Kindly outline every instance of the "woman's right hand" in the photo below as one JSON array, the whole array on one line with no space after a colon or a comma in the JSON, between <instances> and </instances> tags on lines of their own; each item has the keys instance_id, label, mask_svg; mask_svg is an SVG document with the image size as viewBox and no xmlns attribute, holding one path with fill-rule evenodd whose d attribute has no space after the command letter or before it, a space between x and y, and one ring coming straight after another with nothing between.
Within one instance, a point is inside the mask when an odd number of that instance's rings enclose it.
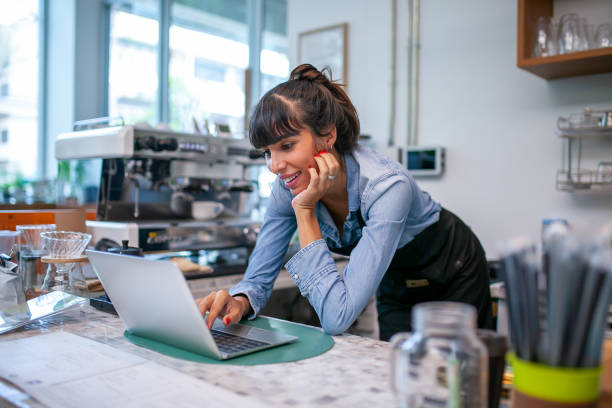
<instances>
[{"instance_id":1,"label":"woman's right hand","mask_svg":"<svg viewBox=\"0 0 612 408\"><path fill-rule=\"evenodd\" d=\"M220 317L226 326L232 323L239 322L242 318L251 308L250 304L246 296L239 295L232 297L225 289L210 293L207 297L197 299L196 302L201 312L202 316L206 316L206 312L209 312L205 322L210 330L216 318Z\"/></svg>"}]
</instances>

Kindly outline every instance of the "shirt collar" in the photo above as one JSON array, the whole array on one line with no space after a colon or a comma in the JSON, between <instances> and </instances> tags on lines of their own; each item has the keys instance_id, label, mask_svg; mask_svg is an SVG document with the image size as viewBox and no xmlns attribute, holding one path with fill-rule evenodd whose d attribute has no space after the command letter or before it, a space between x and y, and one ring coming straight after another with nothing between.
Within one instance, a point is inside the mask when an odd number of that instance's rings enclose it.
<instances>
[{"instance_id":1,"label":"shirt collar","mask_svg":"<svg viewBox=\"0 0 612 408\"><path fill-rule=\"evenodd\" d=\"M352 154L346 152L344 155L346 170L349 212L352 212L358 210L360 205L359 198L359 172L360 170L359 165L354 158Z\"/></svg>"}]
</instances>

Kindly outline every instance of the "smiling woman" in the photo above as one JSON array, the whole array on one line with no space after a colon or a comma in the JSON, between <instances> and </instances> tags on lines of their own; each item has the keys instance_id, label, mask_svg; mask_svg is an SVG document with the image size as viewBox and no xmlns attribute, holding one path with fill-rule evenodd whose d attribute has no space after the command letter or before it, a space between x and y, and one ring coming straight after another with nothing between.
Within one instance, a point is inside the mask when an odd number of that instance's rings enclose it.
<instances>
[{"instance_id":1,"label":"smiling woman","mask_svg":"<svg viewBox=\"0 0 612 408\"><path fill-rule=\"evenodd\" d=\"M243 280L228 292L220 291L198 300L202 314L210 311L206 320L210 327L216 317L222 317L225 324L236 322L244 316L255 317L262 309L269 298L289 242L297 227L301 249L285 266L295 283L314 308L325 331L332 334L342 333L355 321L372 296L376 294L381 339L386 340L399 331L411 331L411 309L415 303L436 300L458 301L471 304L477 309L479 327L490 327L492 314L488 282L488 271L485 254L476 236L458 217L442 207L418 187L406 168L371 149L358 145L359 121L354 106L342 88L311 65L303 64L294 69L289 80L266 93L259 102L250 121L249 136L253 145L264 150L268 167L277 177L265 218ZM331 255L332 252L351 256L348 264L341 275Z\"/></svg>"},{"instance_id":2,"label":"smiling woman","mask_svg":"<svg viewBox=\"0 0 612 408\"><path fill-rule=\"evenodd\" d=\"M315 167L320 173L321 169L318 166L315 160L317 153L322 151L323 147L316 147L323 142L318 142L310 131L302 131L296 135L291 136L267 147L264 151L268 168L275 174L277 174L286 187L295 195L305 190L308 186L310 182L310 176L309 169ZM328 141L327 144L334 144Z\"/></svg>"}]
</instances>

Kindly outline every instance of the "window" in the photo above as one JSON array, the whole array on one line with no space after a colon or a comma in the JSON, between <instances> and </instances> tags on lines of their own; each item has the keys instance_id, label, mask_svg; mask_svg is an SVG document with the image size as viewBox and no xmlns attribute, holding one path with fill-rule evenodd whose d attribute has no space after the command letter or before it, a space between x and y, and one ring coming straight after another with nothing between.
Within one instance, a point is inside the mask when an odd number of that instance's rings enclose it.
<instances>
[{"instance_id":1,"label":"window","mask_svg":"<svg viewBox=\"0 0 612 408\"><path fill-rule=\"evenodd\" d=\"M194 75L197 79L223 83L222 82L224 81L226 69L221 64L217 64L213 61L207 60L202 58L196 57L194 71Z\"/></svg>"},{"instance_id":2,"label":"window","mask_svg":"<svg viewBox=\"0 0 612 408\"><path fill-rule=\"evenodd\" d=\"M287 27L287 4L286 0L264 0L263 30L262 37L262 49L260 57L261 83L261 96L270 89L276 85L287 80L289 75L289 62L288 55L289 53Z\"/></svg>"},{"instance_id":3,"label":"window","mask_svg":"<svg viewBox=\"0 0 612 408\"><path fill-rule=\"evenodd\" d=\"M172 3L169 39L170 56L169 61L169 119L171 128L178 130L193 131L195 121L201 126L208 126L208 131L212 132L214 123L228 124L232 133L236 135L244 135L245 89L245 72L248 67L249 57L248 30L248 8L247 0L216 1L201 1L177 0Z\"/></svg>"},{"instance_id":4,"label":"window","mask_svg":"<svg viewBox=\"0 0 612 408\"><path fill-rule=\"evenodd\" d=\"M109 82L108 86L109 110L109 116L122 116L127 123L133 123L144 122L155 123L158 116L158 84L159 4L159 0L140 0L131 2L122 2L111 8L110 18L109 61Z\"/></svg>"},{"instance_id":5,"label":"window","mask_svg":"<svg viewBox=\"0 0 612 408\"><path fill-rule=\"evenodd\" d=\"M0 61L0 140L0 183L7 184L18 182L26 178L32 178L36 176L38 136L38 126L39 26L39 0L24 0L20 1L0 0ZM9 139L9 133L16 136Z\"/></svg>"},{"instance_id":6,"label":"window","mask_svg":"<svg viewBox=\"0 0 612 408\"><path fill-rule=\"evenodd\" d=\"M246 73L249 67L249 47L259 47L249 36L249 13L251 4L249 0L126 0L112 2L109 60L109 114L113 116L122 115L128 124L143 121L154 125L163 118L167 118L169 126L176 131L194 132L194 121L203 132L215 133L215 123L228 124L234 137L243 137L245 133L245 112L247 92ZM260 78L251 79L259 81L262 93L288 77L289 69L287 29L287 0L263 0L263 27L260 60ZM163 89L164 82L158 73L163 71L165 54L168 69L167 92ZM160 30L167 30L167 46L159 42ZM163 15L163 10L168 10L168 16ZM256 100L262 95L252 95Z\"/></svg>"}]
</instances>

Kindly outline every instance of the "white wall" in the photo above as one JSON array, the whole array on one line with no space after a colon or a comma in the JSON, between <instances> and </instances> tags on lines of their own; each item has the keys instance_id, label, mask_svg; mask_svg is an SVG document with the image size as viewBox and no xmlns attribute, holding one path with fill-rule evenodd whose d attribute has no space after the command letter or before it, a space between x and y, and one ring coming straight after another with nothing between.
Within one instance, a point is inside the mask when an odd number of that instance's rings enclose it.
<instances>
[{"instance_id":1,"label":"white wall","mask_svg":"<svg viewBox=\"0 0 612 408\"><path fill-rule=\"evenodd\" d=\"M612 73L547 81L516 67L517 2L477 0L466 2L446 0L421 1L421 22L418 137L420 144L439 144L447 147L447 173L440 179L418 179L419 184L443 205L460 215L478 234L490 259L497 256L499 243L519 235L539 238L542 218L561 217L580 225L612 223L612 195L558 192L555 188L555 173L561 165L562 141L552 133L558 117L581 111L587 104L593 108L612 108ZM298 32L340 22L349 22L349 92L360 114L364 132L372 134L383 147L389 131L390 26L391 16L390 2L338 0L333 2L317 0L306 2L290 0L289 14L290 42L295 47ZM608 0L589 0L578 3L583 7L588 4L589 13L573 9L597 23L612 20L612 7ZM612 142L597 142L589 149L587 162L593 169L598 161L612 161ZM555 4L555 14L566 12L577 4L564 0ZM398 91L398 106L405 106L405 88L400 84ZM398 108L398 138L405 132L405 124L401 123L402 110ZM400 33L398 40L406 39L405 34Z\"/></svg>"},{"instance_id":2,"label":"white wall","mask_svg":"<svg viewBox=\"0 0 612 408\"><path fill-rule=\"evenodd\" d=\"M288 20L291 70L295 67L297 59L298 33L341 23L348 23L348 71L346 80L347 90L360 116L362 133L385 139L389 132L389 114L391 55L389 44L391 40L390 19L390 1L349 0L329 1L315 0L311 1L289 0L289 15Z\"/></svg>"}]
</instances>

